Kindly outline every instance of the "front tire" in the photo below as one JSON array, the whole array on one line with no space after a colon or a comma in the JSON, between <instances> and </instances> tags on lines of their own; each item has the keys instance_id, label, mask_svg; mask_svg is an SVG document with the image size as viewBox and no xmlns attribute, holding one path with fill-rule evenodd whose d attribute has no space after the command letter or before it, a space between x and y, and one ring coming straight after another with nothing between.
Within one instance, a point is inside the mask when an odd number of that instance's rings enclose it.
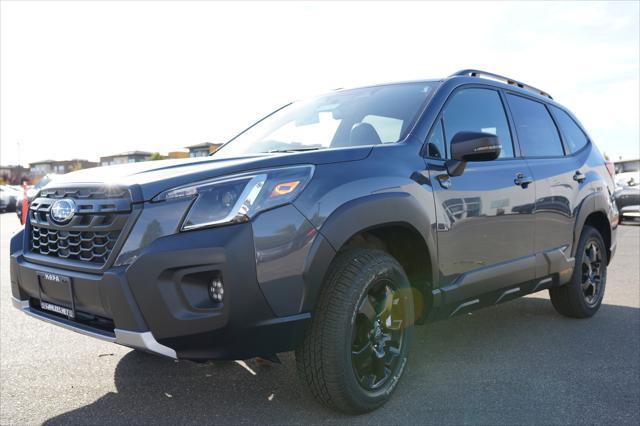
<instances>
[{"instance_id":1,"label":"front tire","mask_svg":"<svg viewBox=\"0 0 640 426\"><path fill-rule=\"evenodd\" d=\"M608 258L605 244L601 235L595 228L586 225L582 232L576 253L575 268L570 282L562 286L549 289L551 301L556 311L565 316L575 318L585 318L593 316L598 310L602 302L605 290Z\"/></svg>"},{"instance_id":2,"label":"front tire","mask_svg":"<svg viewBox=\"0 0 640 426\"><path fill-rule=\"evenodd\" d=\"M308 386L315 397L325 405L353 415L368 412L379 407L389 399L405 369L411 337L411 327L414 317L412 296L408 279L402 267L393 257L382 251L365 249L351 249L340 254L332 264L320 295L315 315L302 343L296 350L296 359L299 376Z\"/></svg>"}]
</instances>

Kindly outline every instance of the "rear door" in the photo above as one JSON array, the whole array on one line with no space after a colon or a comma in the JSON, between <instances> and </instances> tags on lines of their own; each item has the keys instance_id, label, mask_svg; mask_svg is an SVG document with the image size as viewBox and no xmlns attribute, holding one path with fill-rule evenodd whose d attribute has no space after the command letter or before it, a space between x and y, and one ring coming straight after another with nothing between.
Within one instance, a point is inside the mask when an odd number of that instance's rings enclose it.
<instances>
[{"instance_id":1,"label":"rear door","mask_svg":"<svg viewBox=\"0 0 640 426\"><path fill-rule=\"evenodd\" d=\"M575 215L587 171L585 166L588 150L581 150L587 143L586 137L579 128L570 130L567 119L573 121L566 113L552 106L527 97L509 93L506 96L517 134L519 145L535 179L536 197L534 214L535 220L535 229L534 248L538 258L536 273L537 278L565 270L570 274L572 262L569 258L573 239ZM571 132L571 142L564 144L558 126L561 121L567 127L565 141L569 141L568 136ZM554 120L560 113L564 114L561 120ZM569 155L570 145L576 155ZM575 130L583 135L576 134Z\"/></svg>"},{"instance_id":2,"label":"rear door","mask_svg":"<svg viewBox=\"0 0 640 426\"><path fill-rule=\"evenodd\" d=\"M442 291L447 305L534 278L533 238L534 224L532 217L535 195L533 186L526 183L532 179L527 163L515 155L510 126L506 116L502 96L496 89L480 87L459 89L450 97L428 139L428 166L436 203L437 215L438 256ZM449 157L451 139L460 131L488 132L497 135L502 145L502 151L499 160L467 163L464 173L459 176L448 176L443 168L444 160ZM476 299L464 303L477 303Z\"/></svg>"}]
</instances>

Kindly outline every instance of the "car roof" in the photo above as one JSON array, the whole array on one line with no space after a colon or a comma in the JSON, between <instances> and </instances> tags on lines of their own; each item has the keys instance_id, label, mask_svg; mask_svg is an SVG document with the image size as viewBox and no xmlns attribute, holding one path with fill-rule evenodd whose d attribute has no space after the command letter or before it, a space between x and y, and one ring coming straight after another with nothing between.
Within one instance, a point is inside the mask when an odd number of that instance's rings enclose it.
<instances>
[{"instance_id":1,"label":"car roof","mask_svg":"<svg viewBox=\"0 0 640 426\"><path fill-rule=\"evenodd\" d=\"M466 69L454 73L447 77L438 79L425 79L401 81L383 83L335 90L350 90L371 88L394 85L429 83L442 83L446 81L453 80L457 81L461 84L468 83L482 84L501 88L535 98L540 101L554 105L565 110L567 109L556 102L547 92L530 85L514 79L486 71L471 69Z\"/></svg>"}]
</instances>

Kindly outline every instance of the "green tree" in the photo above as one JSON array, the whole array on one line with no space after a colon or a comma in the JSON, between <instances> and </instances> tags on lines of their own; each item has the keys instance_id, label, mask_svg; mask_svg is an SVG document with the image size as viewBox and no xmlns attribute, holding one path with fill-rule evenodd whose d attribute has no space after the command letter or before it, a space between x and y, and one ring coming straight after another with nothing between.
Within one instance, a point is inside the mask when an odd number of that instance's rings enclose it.
<instances>
[{"instance_id":1,"label":"green tree","mask_svg":"<svg viewBox=\"0 0 640 426\"><path fill-rule=\"evenodd\" d=\"M158 152L153 152L149 158L150 162L151 161L161 160L165 158Z\"/></svg>"}]
</instances>

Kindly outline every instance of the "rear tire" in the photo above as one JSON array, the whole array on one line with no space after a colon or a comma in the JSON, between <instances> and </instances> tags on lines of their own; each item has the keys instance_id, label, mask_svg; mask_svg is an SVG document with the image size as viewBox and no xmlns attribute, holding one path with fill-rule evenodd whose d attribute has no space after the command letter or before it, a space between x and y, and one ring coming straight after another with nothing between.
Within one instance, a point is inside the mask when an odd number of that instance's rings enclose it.
<instances>
[{"instance_id":1,"label":"rear tire","mask_svg":"<svg viewBox=\"0 0 640 426\"><path fill-rule=\"evenodd\" d=\"M365 249L351 249L341 254L334 260L326 278L311 325L296 353L297 370L300 377L308 386L315 397L326 406L351 414L365 413L378 408L389 399L405 369L414 316L412 296L408 279L402 267L393 257L382 251Z\"/></svg>"},{"instance_id":2,"label":"rear tire","mask_svg":"<svg viewBox=\"0 0 640 426\"><path fill-rule=\"evenodd\" d=\"M576 252L574 271L570 282L565 285L549 289L551 301L556 311L565 316L573 318L585 318L593 316L598 310L602 302L606 285L607 265L608 261L606 248L601 234L593 227L585 226L582 232Z\"/></svg>"}]
</instances>

